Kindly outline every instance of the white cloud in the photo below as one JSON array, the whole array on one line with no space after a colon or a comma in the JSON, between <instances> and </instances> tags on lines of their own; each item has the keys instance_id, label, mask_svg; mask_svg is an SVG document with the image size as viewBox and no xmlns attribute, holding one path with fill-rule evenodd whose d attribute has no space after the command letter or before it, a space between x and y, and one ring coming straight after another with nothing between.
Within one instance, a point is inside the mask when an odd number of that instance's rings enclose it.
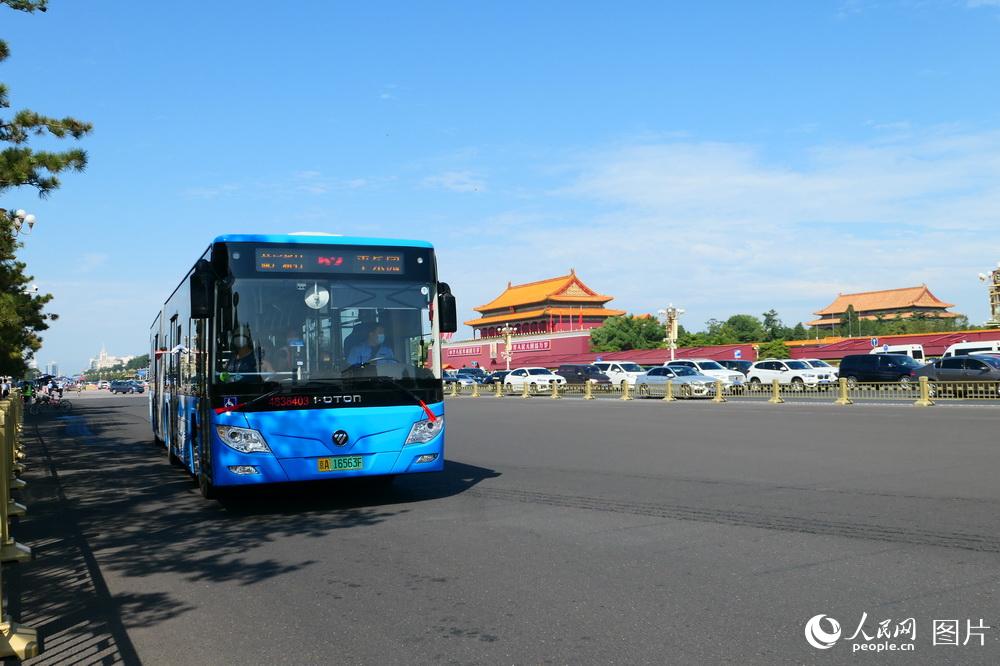
<instances>
[{"instance_id":1,"label":"white cloud","mask_svg":"<svg viewBox=\"0 0 1000 666\"><path fill-rule=\"evenodd\" d=\"M837 293L928 284L940 298L957 304L956 310L980 322L987 317L985 293L974 276L1000 259L995 237L1000 211L1000 132L964 133L944 131L916 132L857 144L819 145L781 162L769 161L756 146L707 142L675 142L628 145L577 157L570 182L552 192L548 207L590 210L570 223L540 211L518 211L468 226L481 234L462 234L463 249L455 256L443 256L442 275L452 270L463 278L450 280L466 307L489 301L509 280L528 281L561 274L573 266L593 288L615 295L614 307L649 313L671 301L688 308L688 324L698 329L708 317L723 317L738 312L758 314L774 306L788 322L811 319L811 313L834 299Z\"/></svg>"},{"instance_id":2,"label":"white cloud","mask_svg":"<svg viewBox=\"0 0 1000 666\"><path fill-rule=\"evenodd\" d=\"M486 190L486 184L484 180L475 173L468 171L448 171L441 174L427 177L421 182L425 187L434 188L441 188L456 192L482 192Z\"/></svg>"}]
</instances>

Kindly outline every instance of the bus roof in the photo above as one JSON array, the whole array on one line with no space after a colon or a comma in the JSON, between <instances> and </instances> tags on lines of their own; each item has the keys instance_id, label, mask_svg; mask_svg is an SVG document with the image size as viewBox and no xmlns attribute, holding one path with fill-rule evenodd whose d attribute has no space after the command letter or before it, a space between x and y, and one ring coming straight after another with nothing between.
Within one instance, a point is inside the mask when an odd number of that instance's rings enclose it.
<instances>
[{"instance_id":1,"label":"bus roof","mask_svg":"<svg viewBox=\"0 0 1000 666\"><path fill-rule=\"evenodd\" d=\"M233 243L238 242L261 243L301 244L350 245L362 245L404 247L415 247L433 249L432 244L426 241L398 239L347 236L316 233L294 233L292 234L228 234L219 236L214 239L213 243Z\"/></svg>"}]
</instances>

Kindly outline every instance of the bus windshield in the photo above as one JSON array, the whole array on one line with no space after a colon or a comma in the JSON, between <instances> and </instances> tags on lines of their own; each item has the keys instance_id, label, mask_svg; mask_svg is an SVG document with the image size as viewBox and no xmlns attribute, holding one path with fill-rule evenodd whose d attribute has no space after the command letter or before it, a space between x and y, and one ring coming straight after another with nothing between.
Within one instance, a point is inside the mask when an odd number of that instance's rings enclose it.
<instances>
[{"instance_id":1,"label":"bus windshield","mask_svg":"<svg viewBox=\"0 0 1000 666\"><path fill-rule=\"evenodd\" d=\"M431 314L434 289L431 283L408 281L377 281L337 277L235 278L219 285L217 296L217 334L214 343L214 383L247 389L256 384L262 391L285 385L338 385L349 390L355 383L390 380L414 388L431 386L436 379L429 361L433 336Z\"/></svg>"}]
</instances>

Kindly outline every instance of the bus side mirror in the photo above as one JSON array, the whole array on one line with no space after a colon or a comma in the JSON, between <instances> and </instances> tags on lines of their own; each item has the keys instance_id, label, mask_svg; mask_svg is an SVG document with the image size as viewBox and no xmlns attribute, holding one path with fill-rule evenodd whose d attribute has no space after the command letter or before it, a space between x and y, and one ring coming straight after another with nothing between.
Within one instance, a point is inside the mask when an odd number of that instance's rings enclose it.
<instances>
[{"instance_id":1,"label":"bus side mirror","mask_svg":"<svg viewBox=\"0 0 1000 666\"><path fill-rule=\"evenodd\" d=\"M191 318L207 318L212 315L213 307L213 296L215 280L215 274L211 264L202 258L195 266L190 279Z\"/></svg>"},{"instance_id":2,"label":"bus side mirror","mask_svg":"<svg viewBox=\"0 0 1000 666\"><path fill-rule=\"evenodd\" d=\"M445 333L453 333L457 331L457 316L456 301L447 283L438 283L438 305L439 327L440 332Z\"/></svg>"}]
</instances>

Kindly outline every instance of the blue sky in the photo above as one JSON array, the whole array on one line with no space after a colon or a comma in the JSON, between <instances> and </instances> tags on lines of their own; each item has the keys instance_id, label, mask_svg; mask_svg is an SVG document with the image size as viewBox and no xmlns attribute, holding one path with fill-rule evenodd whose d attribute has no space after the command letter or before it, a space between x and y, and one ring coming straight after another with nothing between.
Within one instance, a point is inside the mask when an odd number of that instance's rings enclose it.
<instances>
[{"instance_id":1,"label":"blue sky","mask_svg":"<svg viewBox=\"0 0 1000 666\"><path fill-rule=\"evenodd\" d=\"M671 302L687 308L684 325L698 329L707 318L777 309L787 324L806 319L841 292L925 284L977 323L987 319L987 299L975 275L1000 261L996 231L1000 217L1000 0L875 0L795 2L472 3L212 2L139 3L51 0L47 14L24 15L0 8L12 56L0 69L14 106L93 121L96 131L82 143L92 160L86 173L65 175L63 187L43 202L29 190L5 192L0 207L28 209L40 218L22 253L41 288L56 294L51 309L62 316L46 334L39 362L57 360L64 371L79 370L104 342L112 354L142 353L156 308L213 236L228 232L316 231L428 239L438 246L442 278L453 285L464 320L511 280L530 281L576 269L584 280L632 312L651 312Z\"/></svg>"}]
</instances>

